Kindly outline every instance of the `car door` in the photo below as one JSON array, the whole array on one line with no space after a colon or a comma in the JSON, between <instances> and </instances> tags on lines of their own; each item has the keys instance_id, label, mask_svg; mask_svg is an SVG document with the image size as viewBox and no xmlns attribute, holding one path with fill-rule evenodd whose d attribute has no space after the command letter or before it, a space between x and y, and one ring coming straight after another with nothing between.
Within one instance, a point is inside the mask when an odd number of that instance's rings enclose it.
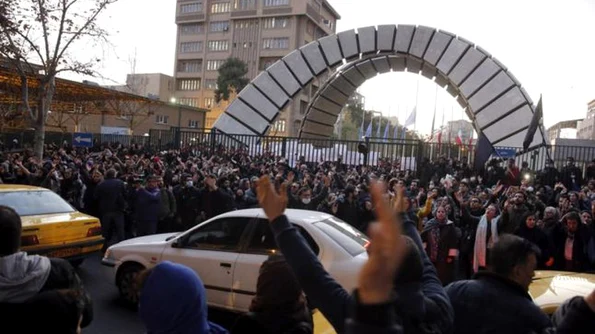
<instances>
[{"instance_id":1,"label":"car door","mask_svg":"<svg viewBox=\"0 0 595 334\"><path fill-rule=\"evenodd\" d=\"M237 260L233 277L233 297L235 308L242 311L247 311L251 303L252 299L256 294L256 287L260 268L263 262L271 255L280 254L280 250L278 248L267 219L257 219L246 243ZM300 226L294 225L299 230L313 250L318 256L319 248L310 235Z\"/></svg>"},{"instance_id":2,"label":"car door","mask_svg":"<svg viewBox=\"0 0 595 334\"><path fill-rule=\"evenodd\" d=\"M240 246L246 237L246 232L252 218L246 217L223 217L209 222L194 229L182 237L170 247L166 248L162 255L162 260L183 264L195 270L202 280L207 292L207 300L210 305L229 309L233 309L233 301L231 293L234 269L239 253Z\"/></svg>"}]
</instances>

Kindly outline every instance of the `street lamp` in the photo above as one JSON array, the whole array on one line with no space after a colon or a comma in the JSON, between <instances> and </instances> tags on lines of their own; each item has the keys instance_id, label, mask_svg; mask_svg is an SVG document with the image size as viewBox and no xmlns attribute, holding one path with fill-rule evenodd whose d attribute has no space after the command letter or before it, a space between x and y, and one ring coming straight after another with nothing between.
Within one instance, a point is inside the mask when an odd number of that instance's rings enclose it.
<instances>
[{"instance_id":1,"label":"street lamp","mask_svg":"<svg viewBox=\"0 0 595 334\"><path fill-rule=\"evenodd\" d=\"M172 97L170 100L170 101L172 104L176 104L178 107L178 126L177 124L178 130L181 128L181 104L177 103L177 101L175 97Z\"/></svg>"}]
</instances>

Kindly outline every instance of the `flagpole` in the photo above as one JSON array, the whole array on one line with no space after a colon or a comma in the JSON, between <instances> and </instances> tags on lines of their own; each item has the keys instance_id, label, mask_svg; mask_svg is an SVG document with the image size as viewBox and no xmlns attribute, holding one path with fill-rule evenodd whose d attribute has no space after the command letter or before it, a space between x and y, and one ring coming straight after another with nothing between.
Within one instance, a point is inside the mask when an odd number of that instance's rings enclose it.
<instances>
[{"instance_id":1,"label":"flagpole","mask_svg":"<svg viewBox=\"0 0 595 334\"><path fill-rule=\"evenodd\" d=\"M417 85L416 89L415 106L415 112L416 114L417 112L418 101L420 84L420 78L421 76L418 72ZM416 121L417 115L415 114L414 121L414 126L413 130L415 133L416 129Z\"/></svg>"}]
</instances>

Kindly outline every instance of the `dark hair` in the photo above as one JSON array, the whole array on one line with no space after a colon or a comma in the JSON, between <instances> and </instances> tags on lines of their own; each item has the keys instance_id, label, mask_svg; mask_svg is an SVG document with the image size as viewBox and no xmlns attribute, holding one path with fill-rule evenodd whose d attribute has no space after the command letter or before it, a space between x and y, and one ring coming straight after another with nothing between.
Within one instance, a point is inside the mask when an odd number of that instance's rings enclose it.
<instances>
[{"instance_id":1,"label":"dark hair","mask_svg":"<svg viewBox=\"0 0 595 334\"><path fill-rule=\"evenodd\" d=\"M540 254L540 250L531 242L526 239L514 235L504 234L499 239L497 243L492 247L489 260L489 267L492 272L505 277L511 274L515 266L526 263L530 255L532 254L539 258Z\"/></svg>"},{"instance_id":2,"label":"dark hair","mask_svg":"<svg viewBox=\"0 0 595 334\"><path fill-rule=\"evenodd\" d=\"M114 179L116 177L117 173L117 172L114 168L110 168L112 169L109 169L106 173L105 177L108 179Z\"/></svg>"},{"instance_id":3,"label":"dark hair","mask_svg":"<svg viewBox=\"0 0 595 334\"><path fill-rule=\"evenodd\" d=\"M0 205L0 257L13 254L19 251L21 241L22 223L19 214L13 209L11 207Z\"/></svg>"},{"instance_id":4,"label":"dark hair","mask_svg":"<svg viewBox=\"0 0 595 334\"><path fill-rule=\"evenodd\" d=\"M569 212L564 216L564 223L565 223L569 220L573 220L576 222L580 223L582 220L580 216L577 212L573 211Z\"/></svg>"}]
</instances>

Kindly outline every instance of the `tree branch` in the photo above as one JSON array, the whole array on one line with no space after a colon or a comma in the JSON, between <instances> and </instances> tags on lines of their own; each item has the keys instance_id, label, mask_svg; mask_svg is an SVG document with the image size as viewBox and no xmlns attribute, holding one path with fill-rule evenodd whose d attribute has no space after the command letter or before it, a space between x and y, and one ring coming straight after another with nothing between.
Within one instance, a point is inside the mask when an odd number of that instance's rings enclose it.
<instances>
[{"instance_id":1,"label":"tree branch","mask_svg":"<svg viewBox=\"0 0 595 334\"><path fill-rule=\"evenodd\" d=\"M45 7L44 9L45 2L44 0L42 5L42 0L37 0L37 1L39 12L40 19L44 36L43 35L44 41L46 54L46 58L49 65L50 61L49 40L49 38L47 26L47 13Z\"/></svg>"},{"instance_id":2,"label":"tree branch","mask_svg":"<svg viewBox=\"0 0 595 334\"><path fill-rule=\"evenodd\" d=\"M69 39L64 47L59 53L59 54L58 58L61 59L65 52L73 41L92 24L100 13L104 10L106 6L118 0L103 0L103 1L99 6L95 12L90 16L82 27Z\"/></svg>"},{"instance_id":3,"label":"tree branch","mask_svg":"<svg viewBox=\"0 0 595 334\"><path fill-rule=\"evenodd\" d=\"M66 0L62 0L62 14L60 20L60 25L56 42L56 45L54 49L54 55L52 60L52 64L53 68L56 68L58 59L57 57L60 46L64 28L64 25L69 6L67 6ZM72 4L77 1L76 0L71 3Z\"/></svg>"}]
</instances>

